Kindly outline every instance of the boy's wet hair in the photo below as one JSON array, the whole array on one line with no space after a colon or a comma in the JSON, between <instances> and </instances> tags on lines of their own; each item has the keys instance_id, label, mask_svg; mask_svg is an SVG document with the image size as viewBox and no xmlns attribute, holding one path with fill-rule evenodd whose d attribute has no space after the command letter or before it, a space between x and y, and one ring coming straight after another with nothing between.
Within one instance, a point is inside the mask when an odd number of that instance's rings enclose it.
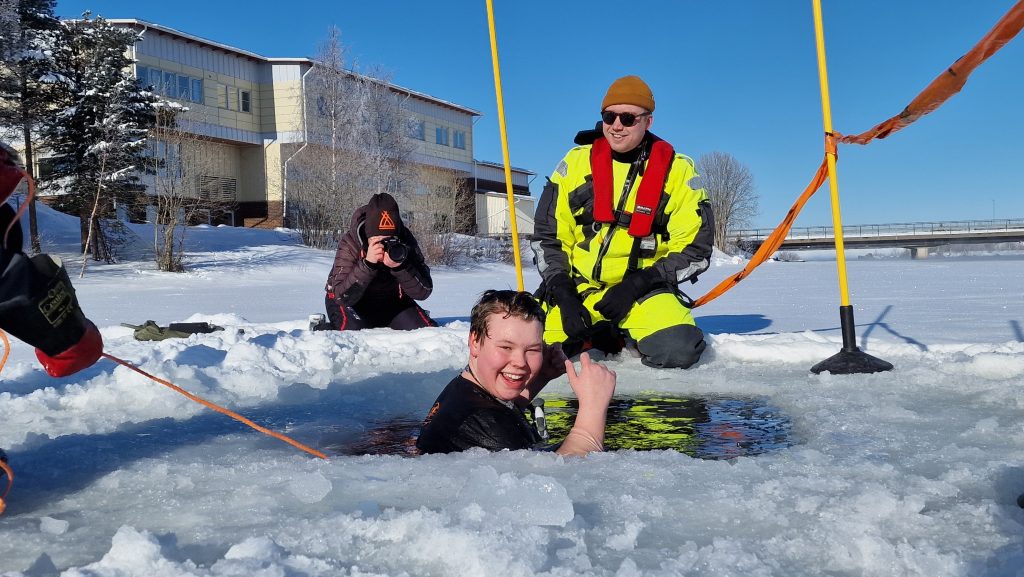
<instances>
[{"instance_id":1,"label":"boy's wet hair","mask_svg":"<svg viewBox=\"0 0 1024 577\"><path fill-rule=\"evenodd\" d=\"M476 341L481 342L488 333L488 320L491 314L501 314L503 318L515 317L527 321L536 320L543 324L545 320L545 314L539 302L529 292L508 290L488 290L483 293L480 299L472 309L470 321L470 333L476 335Z\"/></svg>"}]
</instances>

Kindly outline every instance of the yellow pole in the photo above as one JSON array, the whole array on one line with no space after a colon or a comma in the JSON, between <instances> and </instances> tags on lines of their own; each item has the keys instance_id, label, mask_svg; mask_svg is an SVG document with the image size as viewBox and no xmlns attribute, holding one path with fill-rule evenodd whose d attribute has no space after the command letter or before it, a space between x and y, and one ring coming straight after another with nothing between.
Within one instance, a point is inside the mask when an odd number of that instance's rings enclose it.
<instances>
[{"instance_id":1,"label":"yellow pole","mask_svg":"<svg viewBox=\"0 0 1024 577\"><path fill-rule=\"evenodd\" d=\"M839 353L813 366L810 371L816 374L823 372L835 374L870 373L893 370L892 364L863 352L857 346L853 308L849 303L843 235L836 170L836 144L832 129L821 7L821 0L812 0L813 6L816 42L825 136L825 150L830 189L841 303L839 308L843 346Z\"/></svg>"},{"instance_id":2,"label":"yellow pole","mask_svg":"<svg viewBox=\"0 0 1024 577\"><path fill-rule=\"evenodd\" d=\"M524 286L516 214L516 206L513 188L507 138L500 71L494 20L492 0L486 0L489 28L491 49L497 104L497 109L504 165L504 171L508 201L514 260L517 277L518 290L524 290Z\"/></svg>"},{"instance_id":3,"label":"yellow pole","mask_svg":"<svg viewBox=\"0 0 1024 577\"><path fill-rule=\"evenodd\" d=\"M834 146L826 146L826 155L830 192L837 261L841 306L849 306L849 298L846 269L842 223L841 219L838 186L836 175L836 155ZM813 0L814 19L819 76L825 134L827 139L832 140L832 123L830 107L829 90L825 53L821 6L820 0Z\"/></svg>"}]
</instances>

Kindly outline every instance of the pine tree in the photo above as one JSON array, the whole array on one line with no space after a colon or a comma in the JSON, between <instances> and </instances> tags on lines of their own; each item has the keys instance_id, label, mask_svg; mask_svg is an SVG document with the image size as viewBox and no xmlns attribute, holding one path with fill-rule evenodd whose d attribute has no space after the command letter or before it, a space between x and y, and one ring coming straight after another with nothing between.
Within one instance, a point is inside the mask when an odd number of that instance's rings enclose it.
<instances>
[{"instance_id":1,"label":"pine tree","mask_svg":"<svg viewBox=\"0 0 1024 577\"><path fill-rule=\"evenodd\" d=\"M42 119L51 114L52 66L51 52L60 24L54 13L55 0L0 0L0 125L19 134L23 141L26 167L35 179L33 136ZM32 251L39 252L40 246L34 201L29 207L29 225Z\"/></svg>"},{"instance_id":2,"label":"pine tree","mask_svg":"<svg viewBox=\"0 0 1024 577\"><path fill-rule=\"evenodd\" d=\"M91 253L94 260L114 260L108 230L101 226L102 218L112 216L117 202L129 203L142 189L139 174L143 167L147 130L155 124L157 96L141 88L132 73L128 49L139 38L135 32L112 26L102 17L90 18L87 12L81 20L62 22L63 39L53 50L57 77L57 102L61 111L52 122L43 125L42 134L55 159L53 172L47 183L63 192L56 204L59 209L80 216L82 224L82 251Z\"/></svg>"}]
</instances>

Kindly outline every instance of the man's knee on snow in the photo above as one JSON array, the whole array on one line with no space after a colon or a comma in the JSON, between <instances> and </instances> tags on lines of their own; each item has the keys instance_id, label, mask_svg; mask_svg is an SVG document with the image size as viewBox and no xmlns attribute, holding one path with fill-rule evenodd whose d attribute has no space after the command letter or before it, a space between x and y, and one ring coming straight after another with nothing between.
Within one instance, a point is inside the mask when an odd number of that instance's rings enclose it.
<instances>
[{"instance_id":1,"label":"man's knee on snow","mask_svg":"<svg viewBox=\"0 0 1024 577\"><path fill-rule=\"evenodd\" d=\"M684 324L670 327L656 332L640 340L637 344L637 348L641 355L643 364L658 368L688 368L698 361L706 347L702 331L694 325Z\"/></svg>"}]
</instances>

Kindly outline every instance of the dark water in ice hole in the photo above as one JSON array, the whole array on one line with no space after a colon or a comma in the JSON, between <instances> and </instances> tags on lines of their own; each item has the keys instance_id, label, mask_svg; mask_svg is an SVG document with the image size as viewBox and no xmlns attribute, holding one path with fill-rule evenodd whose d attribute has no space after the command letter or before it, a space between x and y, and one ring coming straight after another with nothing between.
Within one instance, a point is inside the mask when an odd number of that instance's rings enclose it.
<instances>
[{"instance_id":1,"label":"dark water in ice hole","mask_svg":"<svg viewBox=\"0 0 1024 577\"><path fill-rule=\"evenodd\" d=\"M672 449L700 459L723 459L777 452L796 444L790 435L791 425L788 417L762 399L681 397L665 394L614 397L609 407L605 443L606 450L630 449L637 450L653 450ZM354 441L347 435L334 441L325 437L320 448L326 452L346 455L395 454L412 456L418 454L414 444L421 423L420 419L397 418L388 421L371 423L365 434ZM569 430L578 407L574 397L543 395L547 426L552 444L562 440Z\"/></svg>"}]
</instances>

